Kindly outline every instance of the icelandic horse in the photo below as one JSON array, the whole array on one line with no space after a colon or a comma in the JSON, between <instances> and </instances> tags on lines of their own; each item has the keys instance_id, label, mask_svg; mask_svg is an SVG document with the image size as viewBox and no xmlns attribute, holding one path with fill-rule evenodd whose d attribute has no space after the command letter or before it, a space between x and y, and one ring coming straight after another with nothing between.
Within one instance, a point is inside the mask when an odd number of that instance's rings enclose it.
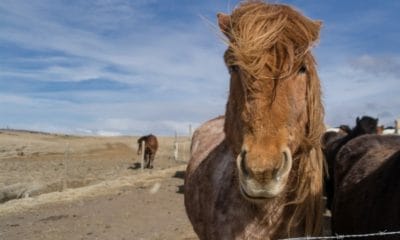
<instances>
[{"instance_id":1,"label":"icelandic horse","mask_svg":"<svg viewBox=\"0 0 400 240\"><path fill-rule=\"evenodd\" d=\"M138 146L137 155L141 155L143 150L142 148L142 144L143 140L145 144L144 155L144 168L148 168L152 169L153 167L153 162L155 158L156 153L158 149L158 142L157 137L151 134L140 137L137 141Z\"/></svg>"},{"instance_id":2,"label":"icelandic horse","mask_svg":"<svg viewBox=\"0 0 400 240\"><path fill-rule=\"evenodd\" d=\"M320 82L315 68L316 63L310 50L319 38L321 22L312 20L304 16L298 11L287 5L269 4L259 1L248 1L240 4L230 15L217 14L219 28L226 37L228 48L223 56L230 74L230 87L225 116L209 121L196 130L192 142L191 159L186 170L184 200L187 214L197 235L203 240L240 239L275 239L289 237L318 235L321 231L323 204L323 156L321 150L320 139L325 130L323 121L324 111L321 99Z\"/></svg>"}]
</instances>

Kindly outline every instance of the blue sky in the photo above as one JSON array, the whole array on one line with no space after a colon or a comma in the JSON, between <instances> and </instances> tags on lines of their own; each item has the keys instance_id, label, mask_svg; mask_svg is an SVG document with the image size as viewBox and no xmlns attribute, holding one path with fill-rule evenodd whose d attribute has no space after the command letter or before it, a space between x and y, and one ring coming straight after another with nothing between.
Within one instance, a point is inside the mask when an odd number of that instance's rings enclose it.
<instances>
[{"instance_id":1,"label":"blue sky","mask_svg":"<svg viewBox=\"0 0 400 240\"><path fill-rule=\"evenodd\" d=\"M64 133L109 135L118 134L138 135L148 133L171 135L176 131L181 134L187 134L189 124L195 127L208 119L224 113L229 79L222 58L225 47L215 27L217 12L229 12L239 1L113 0L76 1L56 0L1 0L0 8L0 129L5 127ZM395 0L377 2L365 0L351 1L316 1L294 0L290 1L273 1L293 5L308 16L324 22L320 42L314 51L318 62L318 70L322 82L326 112L326 123L332 126L343 124L353 125L357 116L368 115L379 117L381 124L393 125L394 118L400 117L399 79L400 75L400 24L400 2Z\"/></svg>"}]
</instances>

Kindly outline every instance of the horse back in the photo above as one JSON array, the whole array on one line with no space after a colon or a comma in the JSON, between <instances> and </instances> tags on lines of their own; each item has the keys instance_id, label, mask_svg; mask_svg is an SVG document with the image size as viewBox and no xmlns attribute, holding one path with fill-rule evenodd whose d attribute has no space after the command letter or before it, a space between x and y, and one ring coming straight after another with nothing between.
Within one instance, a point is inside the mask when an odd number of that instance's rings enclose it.
<instances>
[{"instance_id":1,"label":"horse back","mask_svg":"<svg viewBox=\"0 0 400 240\"><path fill-rule=\"evenodd\" d=\"M346 143L337 154L336 161L334 166L335 170L335 175L336 187L340 184L342 188L348 184L352 184L366 177L370 173L374 171L378 168L395 152L400 149L400 137L395 135L387 135L387 136L371 134L367 134L353 139Z\"/></svg>"},{"instance_id":2,"label":"horse back","mask_svg":"<svg viewBox=\"0 0 400 240\"><path fill-rule=\"evenodd\" d=\"M219 117L205 123L194 132L191 145L191 158L188 164L185 175L185 205L186 211L195 231L201 239L212 239L212 237L208 235L207 231L210 227L207 225L212 224L206 219L212 219L213 211L214 207L212 207L216 200L215 196L216 191L214 183L218 179L215 179L215 172L222 168L216 165L222 164L227 147L224 140L225 136L223 131L224 117Z\"/></svg>"},{"instance_id":3,"label":"horse back","mask_svg":"<svg viewBox=\"0 0 400 240\"><path fill-rule=\"evenodd\" d=\"M146 146L150 149L152 153L156 153L156 152L158 149L158 141L156 137L157 136L155 136L151 134L152 135L148 135L146 142Z\"/></svg>"},{"instance_id":4,"label":"horse back","mask_svg":"<svg viewBox=\"0 0 400 240\"><path fill-rule=\"evenodd\" d=\"M357 138L347 143L338 154L337 161L338 167L337 171L339 175L337 179L333 211L332 215L333 219L333 232L341 234L354 234L375 232L382 231L396 231L400 230L400 175L398 174L400 170L400 136L365 135ZM397 239L395 238L381 238L384 239Z\"/></svg>"},{"instance_id":5,"label":"horse back","mask_svg":"<svg viewBox=\"0 0 400 240\"><path fill-rule=\"evenodd\" d=\"M191 159L188 165L188 170L190 171L198 166L198 164L204 160L211 152L213 150L225 139L225 135L223 129L225 118L221 116L214 119L208 121L201 125L193 134L190 149Z\"/></svg>"}]
</instances>

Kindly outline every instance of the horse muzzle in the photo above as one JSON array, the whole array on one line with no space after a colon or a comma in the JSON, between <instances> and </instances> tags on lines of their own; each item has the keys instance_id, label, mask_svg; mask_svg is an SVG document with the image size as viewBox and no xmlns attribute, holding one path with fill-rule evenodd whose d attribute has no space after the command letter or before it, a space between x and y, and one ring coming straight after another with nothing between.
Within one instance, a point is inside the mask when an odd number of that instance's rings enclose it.
<instances>
[{"instance_id":1,"label":"horse muzzle","mask_svg":"<svg viewBox=\"0 0 400 240\"><path fill-rule=\"evenodd\" d=\"M282 193L285 188L288 176L292 167L292 156L290 150L286 147L281 153L280 160L276 166L277 167L262 168L258 167L258 169L254 163L250 166L249 162L252 159L248 159L246 150L243 150L239 155L237 159L237 164L239 175L239 183L241 192L244 197L250 200L263 200L273 198L278 196Z\"/></svg>"}]
</instances>

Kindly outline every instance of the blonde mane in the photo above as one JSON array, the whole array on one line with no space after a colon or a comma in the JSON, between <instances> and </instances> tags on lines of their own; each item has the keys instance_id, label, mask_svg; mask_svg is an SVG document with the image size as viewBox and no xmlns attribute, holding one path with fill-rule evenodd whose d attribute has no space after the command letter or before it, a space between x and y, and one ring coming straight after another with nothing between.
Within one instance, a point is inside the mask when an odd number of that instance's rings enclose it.
<instances>
[{"instance_id":1,"label":"blonde mane","mask_svg":"<svg viewBox=\"0 0 400 240\"><path fill-rule=\"evenodd\" d=\"M301 67L303 59L318 38L319 34L320 22L315 22L305 17L300 15L289 6L284 5L266 4L262 1L246 1L237 7L230 17L230 32L226 33L229 39L229 47L235 58L230 64L239 66L256 79L266 79L285 78ZM264 68L268 68L273 75L266 75Z\"/></svg>"}]
</instances>

